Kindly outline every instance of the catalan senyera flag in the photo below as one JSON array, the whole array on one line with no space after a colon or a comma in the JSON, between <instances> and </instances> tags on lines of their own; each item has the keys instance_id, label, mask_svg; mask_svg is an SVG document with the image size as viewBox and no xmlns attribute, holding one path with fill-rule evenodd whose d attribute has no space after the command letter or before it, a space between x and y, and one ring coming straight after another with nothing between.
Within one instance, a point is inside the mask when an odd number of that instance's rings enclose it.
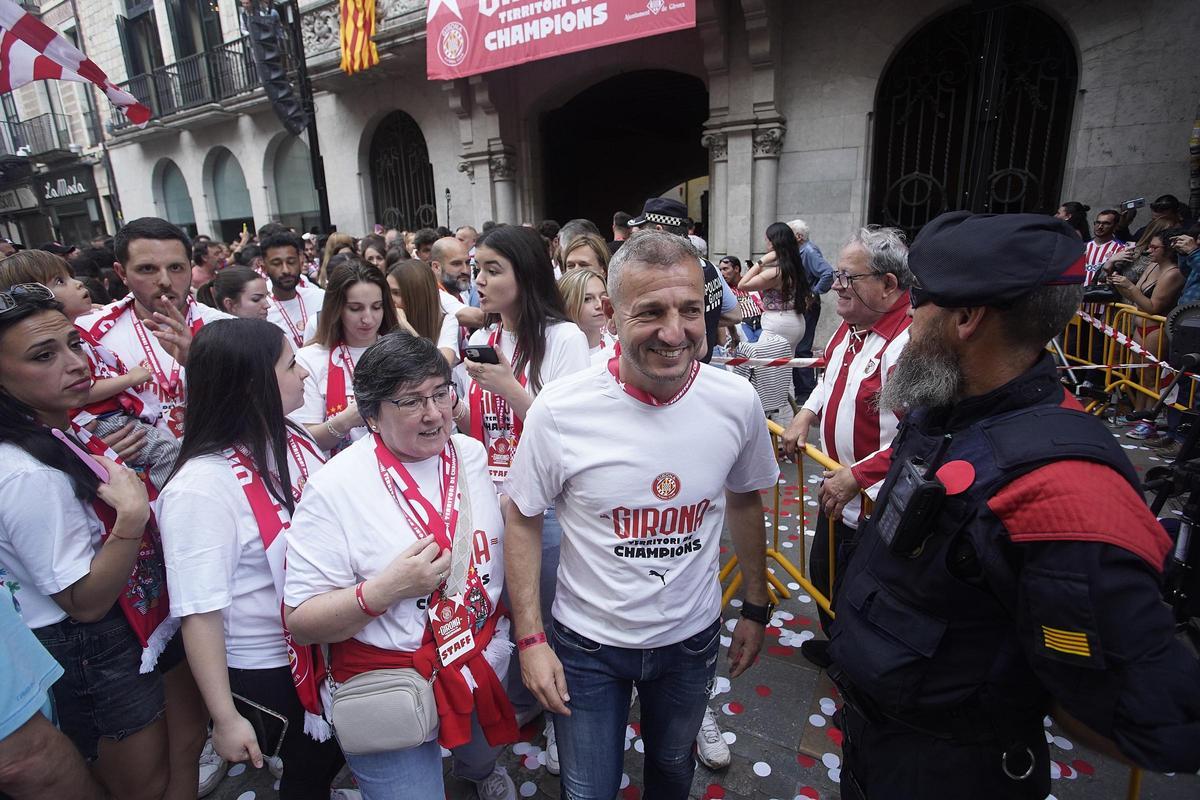
<instances>
[{"instance_id":1,"label":"catalan senyera flag","mask_svg":"<svg viewBox=\"0 0 1200 800\"><path fill-rule=\"evenodd\" d=\"M131 123L141 127L149 121L152 112L131 94L117 87L95 63L84 56L82 52L33 15L27 12L11 0L0 0L0 93L7 92L37 80L66 80L92 83L99 87L116 107L122 110Z\"/></svg>"},{"instance_id":2,"label":"catalan senyera flag","mask_svg":"<svg viewBox=\"0 0 1200 800\"><path fill-rule=\"evenodd\" d=\"M376 0L340 0L340 24L341 70L349 75L368 69L379 63L379 57L373 38L375 32Z\"/></svg>"}]
</instances>

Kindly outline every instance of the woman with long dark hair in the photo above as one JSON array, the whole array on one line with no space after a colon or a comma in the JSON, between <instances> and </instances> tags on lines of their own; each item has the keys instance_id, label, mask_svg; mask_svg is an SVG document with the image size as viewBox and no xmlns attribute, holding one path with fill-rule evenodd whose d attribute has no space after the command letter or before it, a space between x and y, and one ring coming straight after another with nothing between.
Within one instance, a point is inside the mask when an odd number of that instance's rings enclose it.
<instances>
[{"instance_id":1,"label":"woman with long dark hair","mask_svg":"<svg viewBox=\"0 0 1200 800\"><path fill-rule=\"evenodd\" d=\"M302 424L322 449L333 452L368 432L354 402L353 385L354 367L362 353L381 336L395 330L398 324L386 279L380 271L355 259L339 266L330 273L323 304L313 341L298 352L297 358L307 373L303 406L291 415L293 420Z\"/></svg>"},{"instance_id":2,"label":"woman with long dark hair","mask_svg":"<svg viewBox=\"0 0 1200 800\"><path fill-rule=\"evenodd\" d=\"M458 337L459 327L456 318L442 311L436 278L426 262L413 259L399 262L389 270L387 277L393 303L396 309L400 325L416 335L426 338L434 342L452 369L458 362Z\"/></svg>"},{"instance_id":3,"label":"woman with long dark hair","mask_svg":"<svg viewBox=\"0 0 1200 800\"><path fill-rule=\"evenodd\" d=\"M519 443L524 418L537 393L552 380L589 367L590 359L587 337L568 316L554 278L553 265L539 233L530 228L505 225L494 228L479 239L476 246L477 286L481 309L488 314L489 326L476 331L469 340L471 345L489 346L495 350L497 365L465 359L468 382L468 404L454 416L457 424L486 446L488 470L498 489L502 486ZM540 581L543 611L547 619L554 595L561 542L561 528L552 507L544 516ZM557 754L552 721L547 716L548 767L557 774ZM521 686L514 693L514 702L521 707L533 706L533 699Z\"/></svg>"},{"instance_id":4,"label":"woman with long dark hair","mask_svg":"<svg viewBox=\"0 0 1200 800\"><path fill-rule=\"evenodd\" d=\"M793 351L805 332L804 312L814 299L809 278L802 262L798 243L792 230L785 222L775 222L766 229L767 249L775 255L774 262L768 265L759 260L743 276L737 288L743 291L760 291L764 306L761 322L762 329L785 337Z\"/></svg>"},{"instance_id":5,"label":"woman with long dark hair","mask_svg":"<svg viewBox=\"0 0 1200 800\"><path fill-rule=\"evenodd\" d=\"M1059 207L1054 216L1068 222L1083 242L1088 242L1092 237L1091 231L1087 216L1090 207L1075 201L1066 201Z\"/></svg>"},{"instance_id":6,"label":"woman with long dark hair","mask_svg":"<svg viewBox=\"0 0 1200 800\"><path fill-rule=\"evenodd\" d=\"M266 319L270 305L269 296L266 281L259 273L247 267L233 266L221 270L214 279L200 287L195 294L198 301L239 318Z\"/></svg>"},{"instance_id":7,"label":"woman with long dark hair","mask_svg":"<svg viewBox=\"0 0 1200 800\"><path fill-rule=\"evenodd\" d=\"M315 658L310 649L294 645L281 622L284 554L290 517L309 477L324 465L323 456L305 431L285 417L303 403L305 373L281 329L264 320L237 319L208 324L195 337L189 359L191 380L181 453L159 503L168 580L172 588L172 612L181 618L187 657L213 719L213 746L225 760L261 765L265 756L253 728L234 703L234 693L286 716L289 723L279 753L285 765L279 795L286 800L325 800L344 760L322 717Z\"/></svg>"},{"instance_id":8,"label":"woman with long dark hair","mask_svg":"<svg viewBox=\"0 0 1200 800\"><path fill-rule=\"evenodd\" d=\"M147 484L98 439L70 423L72 412L86 403L92 381L80 336L46 285L16 284L0 294L0 581L25 621L66 672L53 688L61 730L72 740L109 792L119 799L159 800L172 785L171 798L196 792L196 766L203 743L202 728L194 731L188 773L172 784L164 679L153 667L175 627L167 615L166 586L159 540L152 522Z\"/></svg>"}]
</instances>

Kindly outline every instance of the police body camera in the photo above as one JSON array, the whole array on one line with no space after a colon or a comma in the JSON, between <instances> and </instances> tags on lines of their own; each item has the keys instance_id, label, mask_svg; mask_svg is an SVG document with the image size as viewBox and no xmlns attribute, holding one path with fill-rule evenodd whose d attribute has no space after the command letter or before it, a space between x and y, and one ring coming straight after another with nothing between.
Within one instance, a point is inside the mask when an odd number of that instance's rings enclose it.
<instances>
[{"instance_id":1,"label":"police body camera","mask_svg":"<svg viewBox=\"0 0 1200 800\"><path fill-rule=\"evenodd\" d=\"M878 529L881 537L893 554L908 558L919 556L932 532L933 523L941 509L946 495L945 487L935 474L936 467L914 456L905 462L897 479L891 488L886 505L878 523Z\"/></svg>"}]
</instances>

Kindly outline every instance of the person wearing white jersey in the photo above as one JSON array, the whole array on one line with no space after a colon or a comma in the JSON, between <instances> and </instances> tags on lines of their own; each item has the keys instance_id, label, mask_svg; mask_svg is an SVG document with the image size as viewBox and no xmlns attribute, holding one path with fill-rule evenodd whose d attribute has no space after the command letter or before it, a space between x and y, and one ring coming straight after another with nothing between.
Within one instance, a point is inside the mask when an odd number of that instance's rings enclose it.
<instances>
[{"instance_id":1,"label":"person wearing white jersey","mask_svg":"<svg viewBox=\"0 0 1200 800\"><path fill-rule=\"evenodd\" d=\"M118 276L130 289L129 295L76 320L77 325L119 357L127 367L142 367L151 374L150 382L134 388L138 391L152 390L161 403L163 420L176 437L182 436L186 380L185 367L192 337L205 323L231 316L214 308L195 302L191 295L190 240L180 228L163 219L147 217L131 221L121 228L114 238L116 261L114 268ZM114 449L122 452L122 447L113 443Z\"/></svg>"},{"instance_id":2,"label":"person wearing white jersey","mask_svg":"<svg viewBox=\"0 0 1200 800\"><path fill-rule=\"evenodd\" d=\"M523 439L504 489L512 501L506 529L507 577L524 682L555 715L565 797L610 799L617 793L622 775L623 733L632 688L638 688L645 755L646 796L666 800L687 798L694 771L692 751L715 674L720 635L719 543L726 516L745 580L744 605L729 648L730 677L741 675L759 653L771 611L765 580L765 547L759 491L776 483L779 473L756 394L742 378L697 362L707 349L704 319L704 284L697 251L685 238L650 230L629 238L610 264L605 310L615 320L621 352L608 361L546 386L527 413ZM546 629L538 597L541 511L553 502L563 526L563 545L552 624Z\"/></svg>"},{"instance_id":3,"label":"person wearing white jersey","mask_svg":"<svg viewBox=\"0 0 1200 800\"><path fill-rule=\"evenodd\" d=\"M271 297L267 320L278 326L288 337L293 347L297 350L304 346L310 317L315 318L319 316L324 300L324 291L314 285L300 286L303 263L303 241L290 231L282 231L268 236L261 245L266 270L271 280Z\"/></svg>"}]
</instances>

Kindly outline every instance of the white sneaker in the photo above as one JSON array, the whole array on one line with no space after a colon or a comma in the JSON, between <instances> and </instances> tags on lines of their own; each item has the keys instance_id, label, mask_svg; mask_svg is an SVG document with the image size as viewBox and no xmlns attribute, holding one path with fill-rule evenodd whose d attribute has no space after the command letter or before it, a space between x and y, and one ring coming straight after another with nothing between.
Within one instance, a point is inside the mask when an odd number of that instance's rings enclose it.
<instances>
[{"instance_id":1,"label":"white sneaker","mask_svg":"<svg viewBox=\"0 0 1200 800\"><path fill-rule=\"evenodd\" d=\"M558 748L556 738L556 732L552 719L547 718L544 732L546 740L546 745L545 749L546 757L546 767L548 772L553 775L560 775L560 765Z\"/></svg>"},{"instance_id":2,"label":"white sneaker","mask_svg":"<svg viewBox=\"0 0 1200 800\"><path fill-rule=\"evenodd\" d=\"M330 800L362 800L362 794L360 790L354 789L331 789Z\"/></svg>"},{"instance_id":3,"label":"white sneaker","mask_svg":"<svg viewBox=\"0 0 1200 800\"><path fill-rule=\"evenodd\" d=\"M226 761L214 751L211 736L206 742L199 760L199 780L197 798L203 798L212 793L226 774Z\"/></svg>"},{"instance_id":4,"label":"white sneaker","mask_svg":"<svg viewBox=\"0 0 1200 800\"><path fill-rule=\"evenodd\" d=\"M516 800L516 791L515 786L504 767L497 765L492 773L484 779L476 783L476 789L479 800Z\"/></svg>"},{"instance_id":5,"label":"white sneaker","mask_svg":"<svg viewBox=\"0 0 1200 800\"><path fill-rule=\"evenodd\" d=\"M731 762L731 753L720 729L714 712L711 707L706 707L702 723L696 738L697 756L701 763L712 770L721 769L728 766Z\"/></svg>"},{"instance_id":6,"label":"white sneaker","mask_svg":"<svg viewBox=\"0 0 1200 800\"><path fill-rule=\"evenodd\" d=\"M277 779L280 779L283 773L284 765L282 758L278 756L264 758L270 774Z\"/></svg>"}]
</instances>

